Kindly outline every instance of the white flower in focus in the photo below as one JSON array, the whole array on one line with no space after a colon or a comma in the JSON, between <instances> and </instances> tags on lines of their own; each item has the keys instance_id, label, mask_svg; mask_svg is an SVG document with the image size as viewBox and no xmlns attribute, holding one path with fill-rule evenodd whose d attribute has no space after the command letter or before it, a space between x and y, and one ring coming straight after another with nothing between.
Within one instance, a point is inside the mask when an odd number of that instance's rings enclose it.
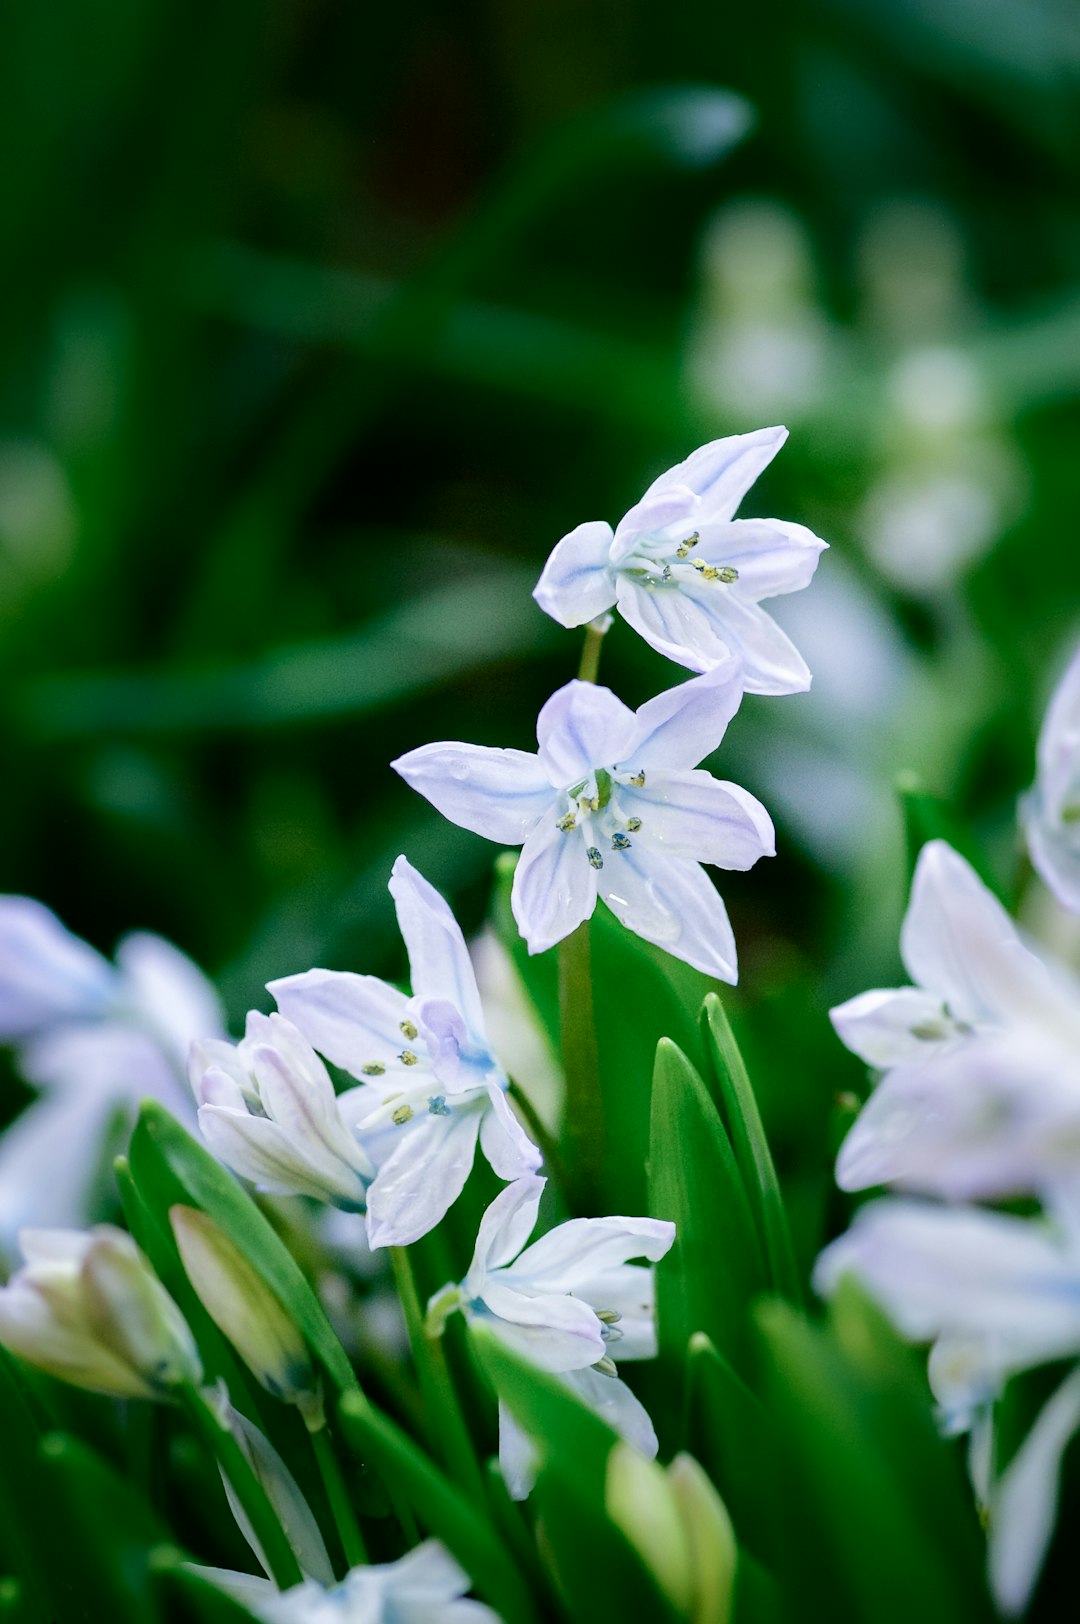
<instances>
[{"instance_id":1,"label":"white flower in focus","mask_svg":"<svg viewBox=\"0 0 1080 1624\"><path fill-rule=\"evenodd\" d=\"M449 820L503 844L524 844L512 890L513 913L531 953L548 949L593 913L598 894L630 929L708 974L733 983L737 978L735 941L723 903L700 865L704 862L744 870L775 849L769 814L749 792L695 768L719 743L743 693L737 660L730 658L712 670L650 700L633 713L607 688L575 680L557 691L542 708L537 723L538 754L449 742L422 746L391 764Z\"/></svg>"},{"instance_id":2,"label":"white flower in focus","mask_svg":"<svg viewBox=\"0 0 1080 1624\"><path fill-rule=\"evenodd\" d=\"M499 1624L497 1616L488 1606L465 1597L471 1580L439 1542L430 1539L397 1561L353 1568L339 1585L326 1586L310 1581L280 1593L269 1581L225 1570L201 1568L192 1569L214 1583L267 1624Z\"/></svg>"},{"instance_id":3,"label":"white flower in focus","mask_svg":"<svg viewBox=\"0 0 1080 1624\"><path fill-rule=\"evenodd\" d=\"M809 584L825 544L802 525L769 519L735 519L733 515L746 491L783 445L788 431L776 426L711 442L658 478L614 530L601 520L579 525L556 545L532 594L544 611L567 628L583 625L614 607L656 650L692 670L705 671L733 655L739 658L743 688L759 694L785 694L808 689L811 673L788 638L760 606L760 600L802 589Z\"/></svg>"},{"instance_id":4,"label":"white flower in focus","mask_svg":"<svg viewBox=\"0 0 1080 1624\"><path fill-rule=\"evenodd\" d=\"M657 1354L653 1271L629 1260L642 1257L653 1263L665 1255L674 1241L674 1224L661 1220L618 1217L570 1220L528 1245L547 1180L527 1175L503 1191L488 1208L481 1223L470 1268L464 1282L434 1295L429 1306L429 1323L436 1328L457 1308L469 1320L487 1324L513 1351L559 1377L620 1434L647 1455L656 1455L657 1441L649 1416L629 1388L617 1378L615 1359L648 1359ZM522 1499L530 1490L534 1473L532 1446L504 1407L500 1405L500 1463L511 1495Z\"/></svg>"},{"instance_id":5,"label":"white flower in focus","mask_svg":"<svg viewBox=\"0 0 1080 1624\"><path fill-rule=\"evenodd\" d=\"M26 1262L0 1290L0 1343L12 1353L61 1380L115 1397L161 1399L174 1385L198 1382L202 1372L197 1348L184 1319L129 1236L115 1227L101 1224L88 1232L58 1230L24 1231L19 1238Z\"/></svg>"},{"instance_id":6,"label":"white flower in focus","mask_svg":"<svg viewBox=\"0 0 1080 1624\"><path fill-rule=\"evenodd\" d=\"M315 969L268 985L281 1010L325 1057L363 1082L337 1098L338 1112L374 1170L367 1196L367 1233L371 1247L410 1244L435 1226L459 1195L474 1161L477 1142L497 1175L510 1181L536 1169L541 1156L514 1116L506 1096L508 1079L491 1050L473 968L460 928L442 896L402 857L396 859L390 883L399 925L409 955L413 990L411 998L374 977Z\"/></svg>"},{"instance_id":7,"label":"white flower in focus","mask_svg":"<svg viewBox=\"0 0 1080 1624\"><path fill-rule=\"evenodd\" d=\"M51 911L31 898L0 897L0 1043L14 1045L20 1071L42 1094L0 1136L0 1245L10 1247L18 1230L28 1225L71 1226L83 1221L107 1126L118 1110L135 1109L141 1097L154 1097L183 1119L191 1120L192 1106L185 1079L185 1053L194 1035L223 1032L221 1007L213 987L189 959L164 939L143 931L127 935L118 946L115 966L65 928Z\"/></svg>"},{"instance_id":8,"label":"white flower in focus","mask_svg":"<svg viewBox=\"0 0 1080 1624\"><path fill-rule=\"evenodd\" d=\"M1080 649L1073 656L1050 702L1038 741L1036 782L1021 804L1021 817L1033 866L1061 904L1073 912L1080 912Z\"/></svg>"},{"instance_id":9,"label":"white flower in focus","mask_svg":"<svg viewBox=\"0 0 1080 1624\"><path fill-rule=\"evenodd\" d=\"M334 1088L326 1068L296 1027L280 1015L248 1014L244 1039L236 1045L219 1040L200 1040L191 1045L190 1080L198 1102L198 1123L209 1147L223 1163L267 1193L308 1195L354 1211L362 1210L374 1167L340 1114Z\"/></svg>"}]
</instances>

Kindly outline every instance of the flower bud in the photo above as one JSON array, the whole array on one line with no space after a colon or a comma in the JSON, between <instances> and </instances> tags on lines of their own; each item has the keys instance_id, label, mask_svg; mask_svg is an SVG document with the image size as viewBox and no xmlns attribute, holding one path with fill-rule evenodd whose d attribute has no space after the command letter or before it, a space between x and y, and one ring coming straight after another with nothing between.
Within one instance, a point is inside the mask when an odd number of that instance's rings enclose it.
<instances>
[{"instance_id":1,"label":"flower bud","mask_svg":"<svg viewBox=\"0 0 1080 1624\"><path fill-rule=\"evenodd\" d=\"M64 1381L116 1397L162 1398L172 1387L199 1382L202 1372L198 1351L187 1324L129 1235L111 1225L101 1225L86 1233L61 1230L25 1231L19 1236L26 1263L0 1291L0 1342L17 1356Z\"/></svg>"},{"instance_id":2,"label":"flower bud","mask_svg":"<svg viewBox=\"0 0 1080 1624\"><path fill-rule=\"evenodd\" d=\"M318 1431L324 1424L320 1385L301 1334L279 1300L233 1240L204 1212L178 1204L170 1209L170 1221L187 1276L211 1318L260 1382L275 1397L298 1406L310 1431Z\"/></svg>"},{"instance_id":3,"label":"flower bud","mask_svg":"<svg viewBox=\"0 0 1080 1624\"><path fill-rule=\"evenodd\" d=\"M664 1471L629 1444L620 1441L613 1446L608 1458L605 1491L607 1514L635 1548L679 1613L691 1618L692 1583L690 1546L680 1518L679 1507Z\"/></svg>"},{"instance_id":4,"label":"flower bud","mask_svg":"<svg viewBox=\"0 0 1080 1624\"><path fill-rule=\"evenodd\" d=\"M694 1624L728 1624L732 1608L737 1552L734 1531L725 1505L705 1471L692 1456L680 1452L668 1466L667 1479L689 1545L692 1601L689 1615Z\"/></svg>"}]
</instances>

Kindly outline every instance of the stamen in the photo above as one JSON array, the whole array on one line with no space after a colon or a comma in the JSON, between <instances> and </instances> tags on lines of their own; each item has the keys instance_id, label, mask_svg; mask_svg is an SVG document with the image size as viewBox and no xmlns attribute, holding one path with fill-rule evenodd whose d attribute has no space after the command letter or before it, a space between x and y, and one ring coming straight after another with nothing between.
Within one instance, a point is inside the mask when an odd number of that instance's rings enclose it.
<instances>
[{"instance_id":1,"label":"stamen","mask_svg":"<svg viewBox=\"0 0 1080 1624\"><path fill-rule=\"evenodd\" d=\"M644 770L639 770L637 773L630 776L629 782L633 785L640 788L644 787L646 782L646 775Z\"/></svg>"},{"instance_id":2,"label":"stamen","mask_svg":"<svg viewBox=\"0 0 1080 1624\"><path fill-rule=\"evenodd\" d=\"M613 1378L617 1376L617 1368L613 1360L605 1354L601 1359L595 1362L592 1368L604 1375Z\"/></svg>"},{"instance_id":3,"label":"stamen","mask_svg":"<svg viewBox=\"0 0 1080 1624\"><path fill-rule=\"evenodd\" d=\"M449 1116L452 1110L447 1106L444 1095L435 1095L428 1098L428 1113L434 1116Z\"/></svg>"},{"instance_id":4,"label":"stamen","mask_svg":"<svg viewBox=\"0 0 1080 1624\"><path fill-rule=\"evenodd\" d=\"M625 1333L618 1326L608 1325L603 1325L601 1329L602 1338L605 1344L613 1343L622 1339Z\"/></svg>"},{"instance_id":5,"label":"stamen","mask_svg":"<svg viewBox=\"0 0 1080 1624\"><path fill-rule=\"evenodd\" d=\"M616 851L625 851L631 849L632 843L627 834L618 832L612 836L611 843L612 849Z\"/></svg>"},{"instance_id":6,"label":"stamen","mask_svg":"<svg viewBox=\"0 0 1080 1624\"><path fill-rule=\"evenodd\" d=\"M688 537L684 539L676 549L676 557L682 559L687 557L692 548L696 546L700 539L699 533L695 531Z\"/></svg>"},{"instance_id":7,"label":"stamen","mask_svg":"<svg viewBox=\"0 0 1080 1624\"><path fill-rule=\"evenodd\" d=\"M636 817L632 817L627 820L627 828L629 832L634 833L638 831L642 826L642 820Z\"/></svg>"},{"instance_id":8,"label":"stamen","mask_svg":"<svg viewBox=\"0 0 1080 1624\"><path fill-rule=\"evenodd\" d=\"M587 848L587 855L589 863L594 869L599 870L603 868L603 858L599 850L594 847Z\"/></svg>"},{"instance_id":9,"label":"stamen","mask_svg":"<svg viewBox=\"0 0 1080 1624\"><path fill-rule=\"evenodd\" d=\"M732 565L718 566L717 577L723 584L731 584L735 582L739 579L739 570Z\"/></svg>"},{"instance_id":10,"label":"stamen","mask_svg":"<svg viewBox=\"0 0 1080 1624\"><path fill-rule=\"evenodd\" d=\"M412 1107L406 1103L396 1108L392 1115L392 1121L395 1125L399 1126L403 1125L412 1119L414 1112Z\"/></svg>"},{"instance_id":11,"label":"stamen","mask_svg":"<svg viewBox=\"0 0 1080 1624\"><path fill-rule=\"evenodd\" d=\"M613 1325L621 1321L622 1316L620 1312L612 1310L595 1310L597 1318L606 1325Z\"/></svg>"},{"instance_id":12,"label":"stamen","mask_svg":"<svg viewBox=\"0 0 1080 1624\"><path fill-rule=\"evenodd\" d=\"M399 1029L406 1038L411 1041L416 1039L418 1035L418 1029L414 1023L408 1019L404 1019L399 1024Z\"/></svg>"},{"instance_id":13,"label":"stamen","mask_svg":"<svg viewBox=\"0 0 1080 1624\"><path fill-rule=\"evenodd\" d=\"M665 565L662 571L660 578L661 582L665 584L670 583L672 579L672 570L670 565Z\"/></svg>"},{"instance_id":14,"label":"stamen","mask_svg":"<svg viewBox=\"0 0 1080 1624\"><path fill-rule=\"evenodd\" d=\"M379 1076L384 1075L386 1069L385 1065L379 1062L370 1062L362 1064L361 1069L362 1074L366 1076Z\"/></svg>"},{"instance_id":15,"label":"stamen","mask_svg":"<svg viewBox=\"0 0 1080 1624\"><path fill-rule=\"evenodd\" d=\"M418 1064L418 1056L411 1050L405 1049L397 1057L400 1062L407 1066L412 1066Z\"/></svg>"},{"instance_id":16,"label":"stamen","mask_svg":"<svg viewBox=\"0 0 1080 1624\"><path fill-rule=\"evenodd\" d=\"M583 797L579 798L579 806L582 812L586 814L597 812L600 808L600 799L598 795L591 797Z\"/></svg>"},{"instance_id":17,"label":"stamen","mask_svg":"<svg viewBox=\"0 0 1080 1624\"><path fill-rule=\"evenodd\" d=\"M570 832L576 828L576 814L570 811L556 821L556 827L563 832Z\"/></svg>"}]
</instances>

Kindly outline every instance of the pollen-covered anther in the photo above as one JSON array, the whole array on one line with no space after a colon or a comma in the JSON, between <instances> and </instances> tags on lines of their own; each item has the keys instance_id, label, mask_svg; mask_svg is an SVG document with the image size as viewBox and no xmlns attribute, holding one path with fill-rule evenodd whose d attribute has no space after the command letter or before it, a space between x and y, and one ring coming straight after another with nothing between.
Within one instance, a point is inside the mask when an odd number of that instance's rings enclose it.
<instances>
[{"instance_id":1,"label":"pollen-covered anther","mask_svg":"<svg viewBox=\"0 0 1080 1624\"><path fill-rule=\"evenodd\" d=\"M735 582L739 579L739 572L736 567L729 565L717 566L717 578L724 584L731 584Z\"/></svg>"},{"instance_id":2,"label":"pollen-covered anther","mask_svg":"<svg viewBox=\"0 0 1080 1624\"><path fill-rule=\"evenodd\" d=\"M449 1116L451 1113L451 1109L446 1103L445 1096L441 1095L434 1095L428 1098L428 1113L434 1116Z\"/></svg>"},{"instance_id":3,"label":"pollen-covered anther","mask_svg":"<svg viewBox=\"0 0 1080 1624\"><path fill-rule=\"evenodd\" d=\"M556 821L556 827L563 832L572 832L576 827L577 821L576 814L570 811Z\"/></svg>"},{"instance_id":4,"label":"pollen-covered anther","mask_svg":"<svg viewBox=\"0 0 1080 1624\"><path fill-rule=\"evenodd\" d=\"M406 1038L411 1041L416 1039L418 1035L418 1029L414 1023L408 1019L404 1019L399 1024L399 1029Z\"/></svg>"},{"instance_id":5,"label":"pollen-covered anther","mask_svg":"<svg viewBox=\"0 0 1080 1624\"><path fill-rule=\"evenodd\" d=\"M604 1375L613 1378L617 1376L617 1368L614 1361L609 1356L605 1355L593 1364L592 1368Z\"/></svg>"},{"instance_id":6,"label":"pollen-covered anther","mask_svg":"<svg viewBox=\"0 0 1080 1624\"><path fill-rule=\"evenodd\" d=\"M386 1068L383 1063L374 1061L362 1064L360 1069L363 1076L380 1076L385 1074Z\"/></svg>"},{"instance_id":7,"label":"pollen-covered anther","mask_svg":"<svg viewBox=\"0 0 1080 1624\"><path fill-rule=\"evenodd\" d=\"M622 1316L620 1312L613 1310L596 1310L596 1316L604 1325L614 1325L621 1321Z\"/></svg>"},{"instance_id":8,"label":"pollen-covered anther","mask_svg":"<svg viewBox=\"0 0 1080 1624\"><path fill-rule=\"evenodd\" d=\"M413 1109L409 1104L405 1103L396 1108L392 1114L391 1120L395 1125L400 1126L411 1120L414 1115Z\"/></svg>"},{"instance_id":9,"label":"pollen-covered anther","mask_svg":"<svg viewBox=\"0 0 1080 1624\"><path fill-rule=\"evenodd\" d=\"M616 851L625 851L631 849L632 843L628 835L621 832L617 832L612 836L611 843L612 849Z\"/></svg>"},{"instance_id":10,"label":"pollen-covered anther","mask_svg":"<svg viewBox=\"0 0 1080 1624\"><path fill-rule=\"evenodd\" d=\"M638 772L630 776L629 782L636 787L641 788L645 787L646 779L646 775L644 770L639 770Z\"/></svg>"},{"instance_id":11,"label":"pollen-covered anther","mask_svg":"<svg viewBox=\"0 0 1080 1624\"><path fill-rule=\"evenodd\" d=\"M406 1066L415 1066L418 1062L418 1056L411 1049L405 1049L397 1057L400 1062Z\"/></svg>"},{"instance_id":12,"label":"pollen-covered anther","mask_svg":"<svg viewBox=\"0 0 1080 1624\"><path fill-rule=\"evenodd\" d=\"M603 868L603 857L600 851L595 847L590 847L586 850L589 863L594 869L599 870Z\"/></svg>"},{"instance_id":13,"label":"pollen-covered anther","mask_svg":"<svg viewBox=\"0 0 1080 1624\"><path fill-rule=\"evenodd\" d=\"M630 833L636 833L642 826L642 820L636 817L632 817L627 820L627 828Z\"/></svg>"},{"instance_id":14,"label":"pollen-covered anther","mask_svg":"<svg viewBox=\"0 0 1080 1624\"><path fill-rule=\"evenodd\" d=\"M600 810L600 801L599 796L587 797L583 796L579 798L579 807L584 814L594 813Z\"/></svg>"},{"instance_id":15,"label":"pollen-covered anther","mask_svg":"<svg viewBox=\"0 0 1080 1624\"><path fill-rule=\"evenodd\" d=\"M692 548L696 546L700 539L700 534L696 531L681 542L676 550L676 557L682 559L687 557Z\"/></svg>"}]
</instances>

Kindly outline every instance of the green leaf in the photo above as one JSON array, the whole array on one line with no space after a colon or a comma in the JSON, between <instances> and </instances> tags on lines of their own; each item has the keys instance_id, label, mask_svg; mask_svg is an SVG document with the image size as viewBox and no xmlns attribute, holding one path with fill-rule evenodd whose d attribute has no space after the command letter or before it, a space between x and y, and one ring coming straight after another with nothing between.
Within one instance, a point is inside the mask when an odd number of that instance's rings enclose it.
<instances>
[{"instance_id":1,"label":"green leaf","mask_svg":"<svg viewBox=\"0 0 1080 1624\"><path fill-rule=\"evenodd\" d=\"M425 1530L442 1541L470 1575L478 1592L499 1612L505 1624L534 1624L537 1613L528 1589L506 1551L493 1526L428 1459L420 1448L386 1416L372 1406L357 1390L344 1395L337 1407L341 1430L351 1447L380 1471L386 1482L404 1495Z\"/></svg>"},{"instance_id":2,"label":"green leaf","mask_svg":"<svg viewBox=\"0 0 1080 1624\"><path fill-rule=\"evenodd\" d=\"M157 1589L170 1609L168 1616L173 1617L172 1604L178 1601L183 1609L182 1616L202 1624L249 1624L255 1615L240 1603L186 1564L179 1553L167 1546L152 1552L150 1558L151 1573Z\"/></svg>"},{"instance_id":3,"label":"green leaf","mask_svg":"<svg viewBox=\"0 0 1080 1624\"><path fill-rule=\"evenodd\" d=\"M842 1618L854 1624L959 1624L988 1619L989 1607L980 1563L973 1555L971 1498L960 1478L954 1454L934 1433L927 1389L920 1394L909 1383L883 1379L883 1366L853 1361L832 1330L812 1327L786 1304L774 1300L757 1311L767 1359L769 1401L782 1445L781 1468L774 1486L787 1605L806 1618Z\"/></svg>"},{"instance_id":4,"label":"green leaf","mask_svg":"<svg viewBox=\"0 0 1080 1624\"><path fill-rule=\"evenodd\" d=\"M795 1302L801 1302L801 1291L786 1211L753 1089L741 1054L720 999L715 993L708 993L702 1010L709 1056L719 1092L723 1114L754 1216L764 1241L771 1285L777 1292Z\"/></svg>"},{"instance_id":5,"label":"green leaf","mask_svg":"<svg viewBox=\"0 0 1080 1624\"><path fill-rule=\"evenodd\" d=\"M43 1618L67 1619L72 1616L74 1597L71 1574L64 1561L64 1540L51 1509L39 1453L41 1435L17 1363L0 1347L0 1436L3 1440L3 1461L0 1470L0 1567L23 1582L17 1606Z\"/></svg>"},{"instance_id":6,"label":"green leaf","mask_svg":"<svg viewBox=\"0 0 1080 1624\"><path fill-rule=\"evenodd\" d=\"M935 839L944 840L969 862L974 870L998 899L1007 904L1002 888L979 843L946 802L928 791L914 772L904 772L897 776L896 787L903 814L909 879L913 873L920 853L924 845Z\"/></svg>"},{"instance_id":7,"label":"green leaf","mask_svg":"<svg viewBox=\"0 0 1080 1624\"><path fill-rule=\"evenodd\" d=\"M723 1358L706 1335L696 1332L690 1339L687 1369L687 1434L698 1457L709 1472L732 1517L740 1544L765 1564L773 1563L776 1543L776 1514L774 1486L779 1474L774 1421L758 1397Z\"/></svg>"},{"instance_id":8,"label":"green leaf","mask_svg":"<svg viewBox=\"0 0 1080 1624\"><path fill-rule=\"evenodd\" d=\"M748 1306L767 1286L763 1252L733 1147L715 1105L699 1074L678 1047L662 1038L656 1050L648 1163L648 1211L652 1217L675 1221L676 1237L671 1251L656 1266L657 1309L661 1355L681 1381L688 1342L693 1332L704 1332L738 1372L745 1373L750 1358Z\"/></svg>"}]
</instances>

